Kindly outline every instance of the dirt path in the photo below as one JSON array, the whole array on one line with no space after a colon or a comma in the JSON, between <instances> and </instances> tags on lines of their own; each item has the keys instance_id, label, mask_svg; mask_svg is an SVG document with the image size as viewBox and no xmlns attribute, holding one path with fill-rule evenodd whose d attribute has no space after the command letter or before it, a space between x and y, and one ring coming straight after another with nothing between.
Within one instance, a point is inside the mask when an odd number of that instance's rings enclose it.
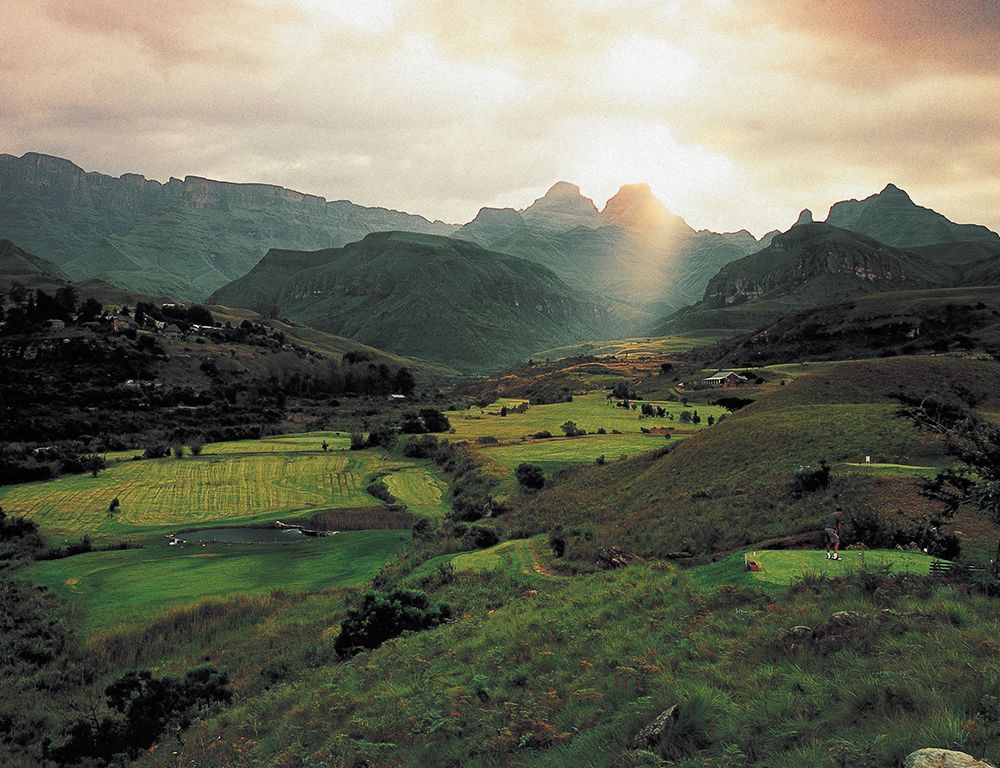
<instances>
[{"instance_id":1,"label":"dirt path","mask_svg":"<svg viewBox=\"0 0 1000 768\"><path fill-rule=\"evenodd\" d=\"M542 542L537 540L531 540L528 544L528 548L531 559L530 571L539 576L551 579L563 579L568 577L556 572L544 565L541 561L542 556L538 548L544 546Z\"/></svg>"}]
</instances>

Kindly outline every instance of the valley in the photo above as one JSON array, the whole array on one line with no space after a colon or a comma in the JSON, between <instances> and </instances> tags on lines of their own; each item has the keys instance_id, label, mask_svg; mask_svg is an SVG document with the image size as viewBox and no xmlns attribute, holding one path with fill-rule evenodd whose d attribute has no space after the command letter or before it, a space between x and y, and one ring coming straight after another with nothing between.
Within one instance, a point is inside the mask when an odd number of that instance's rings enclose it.
<instances>
[{"instance_id":1,"label":"valley","mask_svg":"<svg viewBox=\"0 0 1000 768\"><path fill-rule=\"evenodd\" d=\"M573 185L562 182L523 210L486 209L461 229L369 212L340 234L273 241L255 229L260 258L217 280L175 263L204 293L143 267L87 273L82 258L51 260L39 250L55 236L0 243L0 440L0 607L8 618L0 648L13 661L0 677L19 697L0 706L4 765L266 766L493 765L528 766L895 766L920 745L941 744L987 757L997 755L997 519L993 495L1000 415L995 233L950 222L894 188L834 207L826 224L805 216L785 233L721 235L688 227L640 185L626 185L600 210ZM297 205L334 207L281 190L185 180L147 194L177 196L149 214L197 228L250 208L283 218ZM135 703L116 709L113 691L137 684L131 703L157 687L215 691L213 701L173 707L139 749L116 746ZM824 524L833 507L844 507L837 560L827 559ZM142 239L133 228L114 247L139 255ZM658 715L672 723L657 737L643 735ZM87 701L100 718L75 715Z\"/></svg>"}]
</instances>

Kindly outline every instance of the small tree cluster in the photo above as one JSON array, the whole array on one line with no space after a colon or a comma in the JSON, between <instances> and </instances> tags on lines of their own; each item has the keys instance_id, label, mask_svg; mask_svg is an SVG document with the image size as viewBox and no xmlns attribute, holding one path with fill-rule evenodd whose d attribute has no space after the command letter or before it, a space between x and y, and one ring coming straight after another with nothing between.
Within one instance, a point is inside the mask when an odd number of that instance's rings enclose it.
<instances>
[{"instance_id":1,"label":"small tree cluster","mask_svg":"<svg viewBox=\"0 0 1000 768\"><path fill-rule=\"evenodd\" d=\"M414 589L394 588L389 591L369 590L362 597L360 605L349 610L341 625L341 631L335 643L335 650L341 655L348 655L356 650L376 648L384 642L407 631L418 631L439 625L451 618L451 607L441 602L431 604L426 593Z\"/></svg>"}]
</instances>

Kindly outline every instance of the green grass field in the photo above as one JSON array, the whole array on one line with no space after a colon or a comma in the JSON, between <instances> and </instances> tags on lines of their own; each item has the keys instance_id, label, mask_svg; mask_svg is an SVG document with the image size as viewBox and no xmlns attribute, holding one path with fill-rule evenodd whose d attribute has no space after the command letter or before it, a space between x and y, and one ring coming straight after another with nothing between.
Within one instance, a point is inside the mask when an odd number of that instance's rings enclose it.
<instances>
[{"instance_id":1,"label":"green grass field","mask_svg":"<svg viewBox=\"0 0 1000 768\"><path fill-rule=\"evenodd\" d=\"M700 589L714 589L727 584L746 585L758 585L768 589L784 589L806 577L831 577L852 575L864 570L880 572L887 569L892 573L906 572L927 575L933 558L921 552L886 550L843 550L839 561L828 560L824 550L760 550L751 552L756 555L763 568L760 572L751 572L745 567L744 553L733 555L715 563L690 569L685 572L692 585Z\"/></svg>"},{"instance_id":2,"label":"green grass field","mask_svg":"<svg viewBox=\"0 0 1000 768\"><path fill-rule=\"evenodd\" d=\"M135 550L93 552L59 560L35 562L25 572L25 576L67 598L81 613L83 631L89 633L117 626L146 622L168 607L241 593L259 594L278 589L288 592L313 591L369 581L384 563L397 553L410 538L408 531L356 531L292 543L258 544L159 545Z\"/></svg>"},{"instance_id":3,"label":"green grass field","mask_svg":"<svg viewBox=\"0 0 1000 768\"><path fill-rule=\"evenodd\" d=\"M674 354L712 343L726 337L726 334L710 332L686 336L650 337L638 337L610 340L595 340L557 347L541 351L530 356L534 360L545 359L556 360L562 358L580 356L605 356L627 354L639 357L648 356L660 356Z\"/></svg>"},{"instance_id":4,"label":"green grass field","mask_svg":"<svg viewBox=\"0 0 1000 768\"><path fill-rule=\"evenodd\" d=\"M348 451L343 433L316 433L206 445L202 455L113 463L95 478L88 475L68 476L51 481L0 488L0 503L8 512L36 519L46 535L55 538L88 534L96 538L135 537L194 525L260 522L321 509L370 507L382 504L365 491L368 479L379 471L399 469L413 470L403 480L402 497L412 494L413 505L440 508L443 482L433 474L427 463L388 455L381 450ZM110 517L107 508L114 497L120 500L120 510ZM320 445L325 438L332 449L324 453Z\"/></svg>"},{"instance_id":5,"label":"green grass field","mask_svg":"<svg viewBox=\"0 0 1000 768\"><path fill-rule=\"evenodd\" d=\"M610 462L620 458L657 450L683 437L679 435L668 440L664 436L639 434L603 435L593 435L571 438L561 437L542 440L533 440L485 448L484 453L490 458L512 469L522 462L536 463L548 472L583 462L592 462L602 455Z\"/></svg>"},{"instance_id":6,"label":"green grass field","mask_svg":"<svg viewBox=\"0 0 1000 768\"><path fill-rule=\"evenodd\" d=\"M383 479L392 494L412 512L416 514L439 517L443 517L449 509L447 501L448 485L427 467L405 467L385 475Z\"/></svg>"},{"instance_id":7,"label":"green grass field","mask_svg":"<svg viewBox=\"0 0 1000 768\"><path fill-rule=\"evenodd\" d=\"M545 469L555 469L581 462L590 462L603 455L609 460L656 450L665 444L664 435L642 434L641 429L672 429L672 440L683 439L708 427L708 416L718 417L726 413L725 409L713 406L694 406L686 408L679 403L664 401L646 401L663 408L675 418L640 418L640 412L619 408L607 400L604 392L592 392L574 397L572 402L529 406L525 413L516 413L511 410L524 401L513 399L502 399L484 408L472 407L466 410L446 412L456 433L449 438L473 440L487 436L496 438L499 443L482 445L485 455L509 467L527 461L540 464ZM567 439L560 428L566 421L572 421L589 435ZM679 414L685 410L697 410L702 422L698 425L680 423ZM523 439L542 431L549 431L554 437L541 440ZM509 408L506 416L499 415L503 406ZM599 428L605 428L606 435L595 434Z\"/></svg>"}]
</instances>

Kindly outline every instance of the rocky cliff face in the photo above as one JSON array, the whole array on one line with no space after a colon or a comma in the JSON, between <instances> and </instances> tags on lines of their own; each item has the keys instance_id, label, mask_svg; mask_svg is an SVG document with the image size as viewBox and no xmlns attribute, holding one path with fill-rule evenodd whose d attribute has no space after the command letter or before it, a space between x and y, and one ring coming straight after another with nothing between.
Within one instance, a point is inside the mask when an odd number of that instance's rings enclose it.
<instances>
[{"instance_id":1,"label":"rocky cliff face","mask_svg":"<svg viewBox=\"0 0 1000 768\"><path fill-rule=\"evenodd\" d=\"M74 279L102 278L123 287L150 293L166 293L180 299L203 299L210 291L247 272L269 248L314 248L344 245L375 231L397 229L449 235L456 227L384 208L368 208L266 184L240 184L189 176L162 184L134 173L117 177L84 171L68 160L29 152L23 156L0 155L0 235L58 264Z\"/></svg>"},{"instance_id":2,"label":"rocky cliff face","mask_svg":"<svg viewBox=\"0 0 1000 768\"><path fill-rule=\"evenodd\" d=\"M823 277L843 277L856 284L857 290L891 290L932 285L937 281L948 279L941 270L916 255L880 243L872 239L822 224L800 223L786 233L776 236L766 249L728 265L709 281L702 301L713 306L731 305L776 294L788 294L800 289L815 279Z\"/></svg>"}]
</instances>

